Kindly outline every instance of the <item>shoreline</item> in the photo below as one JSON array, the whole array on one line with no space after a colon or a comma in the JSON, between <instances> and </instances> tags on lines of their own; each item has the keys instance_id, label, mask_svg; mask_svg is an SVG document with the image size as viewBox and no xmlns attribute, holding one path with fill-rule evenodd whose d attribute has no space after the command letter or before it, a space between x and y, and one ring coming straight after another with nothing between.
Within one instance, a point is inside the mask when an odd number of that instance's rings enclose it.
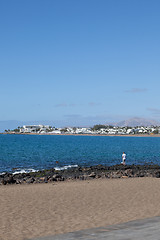
<instances>
[{"instance_id":1,"label":"shoreline","mask_svg":"<svg viewBox=\"0 0 160 240\"><path fill-rule=\"evenodd\" d=\"M64 134L48 133L41 133L43 134L37 133L0 133L2 135L30 135L45 136L100 136L115 137L160 137L160 134L120 134L122 135L118 134L68 134L62 133Z\"/></svg>"},{"instance_id":2,"label":"shoreline","mask_svg":"<svg viewBox=\"0 0 160 240\"><path fill-rule=\"evenodd\" d=\"M76 180L77 181L99 179L109 179L136 178L140 178L147 177L160 178L160 166L158 165L146 164L148 165L124 165L120 164L120 165L107 166L99 165L87 167L79 167L79 166L61 170L57 170L54 168L42 170L34 172L22 173L7 173L7 172L0 175L0 185L10 185L14 184L18 185L31 184L50 183L66 181L72 181Z\"/></svg>"}]
</instances>

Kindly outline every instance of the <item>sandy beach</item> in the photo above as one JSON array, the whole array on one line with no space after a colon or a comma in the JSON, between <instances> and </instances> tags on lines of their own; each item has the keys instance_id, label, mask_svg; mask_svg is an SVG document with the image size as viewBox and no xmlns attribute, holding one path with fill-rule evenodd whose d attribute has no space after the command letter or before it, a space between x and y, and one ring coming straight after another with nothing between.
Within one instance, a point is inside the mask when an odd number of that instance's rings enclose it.
<instances>
[{"instance_id":1,"label":"sandy beach","mask_svg":"<svg viewBox=\"0 0 160 240\"><path fill-rule=\"evenodd\" d=\"M5 135L45 135L66 136L100 136L117 137L160 137L160 134L84 134L86 133L82 134L66 133L67 134L63 133L59 134L53 133L19 133L7 132L9 133L3 132L5 133L0 133L0 134Z\"/></svg>"},{"instance_id":2,"label":"sandy beach","mask_svg":"<svg viewBox=\"0 0 160 240\"><path fill-rule=\"evenodd\" d=\"M160 179L154 178L125 178L123 179L99 179L88 181L76 181L41 184L17 185L12 185L0 186L0 240L15 240L29 239L34 237L45 236L74 231L82 229L91 228L126 222L132 220L141 219L156 216L160 216Z\"/></svg>"}]
</instances>

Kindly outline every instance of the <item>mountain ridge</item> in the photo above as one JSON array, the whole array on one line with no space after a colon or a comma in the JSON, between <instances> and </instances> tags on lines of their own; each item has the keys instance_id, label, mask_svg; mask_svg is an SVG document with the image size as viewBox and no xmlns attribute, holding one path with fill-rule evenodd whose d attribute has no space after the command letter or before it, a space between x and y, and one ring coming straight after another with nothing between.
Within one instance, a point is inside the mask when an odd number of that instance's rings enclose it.
<instances>
[{"instance_id":1,"label":"mountain ridge","mask_svg":"<svg viewBox=\"0 0 160 240\"><path fill-rule=\"evenodd\" d=\"M148 119L144 118L134 117L135 118L130 118L126 120L121 121L113 124L111 125L122 127L128 126L130 127L143 126L147 127L148 126L160 126L160 122L157 121L152 119Z\"/></svg>"}]
</instances>

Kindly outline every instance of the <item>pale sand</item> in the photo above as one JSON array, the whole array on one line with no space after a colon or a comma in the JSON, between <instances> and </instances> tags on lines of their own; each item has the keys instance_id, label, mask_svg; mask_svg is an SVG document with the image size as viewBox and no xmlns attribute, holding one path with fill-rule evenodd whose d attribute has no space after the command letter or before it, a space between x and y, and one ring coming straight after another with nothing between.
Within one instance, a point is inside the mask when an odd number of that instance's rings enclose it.
<instances>
[{"instance_id":1,"label":"pale sand","mask_svg":"<svg viewBox=\"0 0 160 240\"><path fill-rule=\"evenodd\" d=\"M132 220L141 219L156 216L160 216L160 179L152 178L134 178L130 179L103 179L89 181L65 182L53 184L22 185L4 186L0 186L0 240L20 240L35 237L51 235L84 229L110 225L111 224L126 222Z\"/></svg>"}]
</instances>

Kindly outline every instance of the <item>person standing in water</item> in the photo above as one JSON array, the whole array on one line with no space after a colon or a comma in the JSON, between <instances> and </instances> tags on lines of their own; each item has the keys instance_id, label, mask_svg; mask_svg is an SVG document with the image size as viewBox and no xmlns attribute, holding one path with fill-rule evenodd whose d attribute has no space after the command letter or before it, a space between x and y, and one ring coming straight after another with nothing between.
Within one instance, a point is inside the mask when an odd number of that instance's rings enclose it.
<instances>
[{"instance_id":1,"label":"person standing in water","mask_svg":"<svg viewBox=\"0 0 160 240\"><path fill-rule=\"evenodd\" d=\"M126 163L126 154L127 153L123 152L122 157L122 164L125 165Z\"/></svg>"}]
</instances>

